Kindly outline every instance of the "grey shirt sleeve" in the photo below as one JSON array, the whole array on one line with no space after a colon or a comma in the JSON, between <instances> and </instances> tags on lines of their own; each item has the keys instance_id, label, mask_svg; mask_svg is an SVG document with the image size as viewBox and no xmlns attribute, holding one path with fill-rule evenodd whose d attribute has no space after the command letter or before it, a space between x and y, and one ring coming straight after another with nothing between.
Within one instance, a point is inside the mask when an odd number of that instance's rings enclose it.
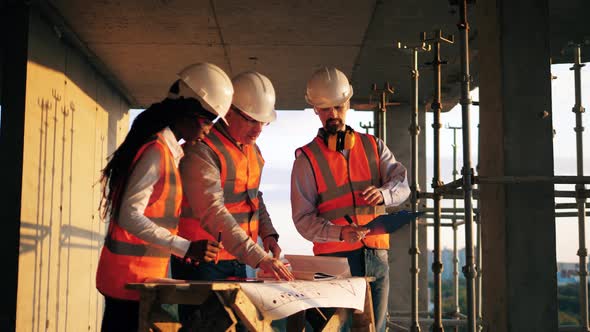
<instances>
[{"instance_id":1,"label":"grey shirt sleeve","mask_svg":"<svg viewBox=\"0 0 590 332\"><path fill-rule=\"evenodd\" d=\"M380 158L381 180L382 185L379 189L383 195L384 201L384 205L387 207L400 206L411 194L407 179L407 170L401 163L396 160L393 154L382 140L377 138L378 151Z\"/></svg>"}]
</instances>

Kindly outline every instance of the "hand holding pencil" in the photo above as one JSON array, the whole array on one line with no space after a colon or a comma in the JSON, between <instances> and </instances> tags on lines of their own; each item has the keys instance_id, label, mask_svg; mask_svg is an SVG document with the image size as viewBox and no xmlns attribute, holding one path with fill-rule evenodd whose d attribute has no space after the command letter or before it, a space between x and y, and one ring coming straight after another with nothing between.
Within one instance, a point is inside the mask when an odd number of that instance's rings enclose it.
<instances>
[{"instance_id":1,"label":"hand holding pencil","mask_svg":"<svg viewBox=\"0 0 590 332\"><path fill-rule=\"evenodd\" d=\"M214 240L200 240L191 242L186 254L185 253L185 258L190 259L193 263L208 262L217 261L219 252L223 249L223 245L219 242Z\"/></svg>"},{"instance_id":2,"label":"hand holding pencil","mask_svg":"<svg viewBox=\"0 0 590 332\"><path fill-rule=\"evenodd\" d=\"M350 243L354 243L362 240L370 230L365 227L361 227L354 223L352 219L349 215L345 215L345 218L349 225L345 226L341 229L341 234L340 236L343 241Z\"/></svg>"}]
</instances>

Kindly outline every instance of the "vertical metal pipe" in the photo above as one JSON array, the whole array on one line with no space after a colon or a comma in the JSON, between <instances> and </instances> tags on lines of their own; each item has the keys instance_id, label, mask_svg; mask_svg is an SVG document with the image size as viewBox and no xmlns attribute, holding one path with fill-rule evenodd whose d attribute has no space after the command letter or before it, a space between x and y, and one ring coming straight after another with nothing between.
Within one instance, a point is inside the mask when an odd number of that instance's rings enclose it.
<instances>
[{"instance_id":1,"label":"vertical metal pipe","mask_svg":"<svg viewBox=\"0 0 590 332\"><path fill-rule=\"evenodd\" d=\"M412 46L408 46L398 43L398 49L409 49L411 57L411 94L412 105L411 124L409 129L411 140L411 167L410 171L411 205L412 212L418 211L418 195L420 188L418 181L418 136L420 132L419 119L419 86L418 53L421 51L429 51L430 47L425 44L422 39L422 42ZM410 270L411 276L411 322L410 331L415 332L421 332L419 321L419 306L418 302L419 292L419 257L420 253L419 246L418 220L413 220L411 224L411 246L409 250L411 257L411 266ZM382 98L382 103L385 105L386 100ZM391 90L386 84L385 90Z\"/></svg>"},{"instance_id":2,"label":"vertical metal pipe","mask_svg":"<svg viewBox=\"0 0 590 332\"><path fill-rule=\"evenodd\" d=\"M387 93L382 91L381 96L381 107L378 111L379 129L380 138L385 142L386 140L386 125L387 97Z\"/></svg>"},{"instance_id":3,"label":"vertical metal pipe","mask_svg":"<svg viewBox=\"0 0 590 332\"><path fill-rule=\"evenodd\" d=\"M477 227L476 232L477 236L476 243L476 281L476 313L477 331L483 331L482 298L482 235L481 212L481 202L478 197L475 199L477 211L474 215L474 219ZM478 131L478 143L476 149L478 156L476 167L477 172L479 172L479 168L481 155L480 151L481 133L479 124L477 125ZM479 106L479 102L473 104Z\"/></svg>"},{"instance_id":4,"label":"vertical metal pipe","mask_svg":"<svg viewBox=\"0 0 590 332\"><path fill-rule=\"evenodd\" d=\"M443 268L441 260L441 236L440 232L441 228L441 195L436 192L433 199L434 217L434 245L432 269L433 273L434 301L434 321L432 327L433 332L443 331L442 318L442 292L441 275ZM440 121L441 107L441 70L440 47L440 41L436 41L433 46L434 48L434 58L433 62L434 76L434 97L431 107L433 111L433 160L434 158L432 187L435 191L441 185L440 176L440 131L441 125ZM439 29L438 34L442 35Z\"/></svg>"},{"instance_id":5,"label":"vertical metal pipe","mask_svg":"<svg viewBox=\"0 0 590 332\"><path fill-rule=\"evenodd\" d=\"M579 257L579 296L581 324L583 327L583 331L590 331L588 316L588 283L587 252L585 236L585 209L586 199L583 193L585 189L585 184L575 184L578 216L579 248L577 254ZM576 128L575 126L576 139L577 175L584 176L583 157L583 134L584 128L582 125L582 114L584 110L581 99L581 69L584 65L581 62L581 47L578 43L574 48L574 64L571 70L574 70L575 92L575 104L573 108L576 118Z\"/></svg>"},{"instance_id":6,"label":"vertical metal pipe","mask_svg":"<svg viewBox=\"0 0 590 332\"><path fill-rule=\"evenodd\" d=\"M418 97L418 83L419 79L418 62L418 48L412 48L411 72L412 92L412 111L410 131L411 137L411 157L412 161L411 174L411 204L412 212L418 211L418 193L419 189L418 176L418 137L420 130L418 123L419 102ZM412 289L411 300L411 321L410 331L415 332L420 332L418 299L419 293L419 259L420 251L418 245L418 220L414 219L411 224L411 246L409 253L411 256L411 285Z\"/></svg>"},{"instance_id":7,"label":"vertical metal pipe","mask_svg":"<svg viewBox=\"0 0 590 332\"><path fill-rule=\"evenodd\" d=\"M426 40L426 34L422 32L422 41L430 41L434 49L432 65L434 74L434 92L433 101L431 105L433 112L433 137L434 141L433 154L433 174L432 187L434 190L433 200L434 228L434 244L432 270L433 272L434 296L434 320L431 329L435 332L443 332L442 315L442 290L441 275L443 268L441 260L441 244L440 240L441 220L441 202L442 196L437 190L442 184L440 177L440 131L441 125L440 120L440 116L442 108L441 97L441 65L446 63L446 61L441 61L440 54L441 42L453 43L452 36L448 38L442 37L442 30L436 30L433 38Z\"/></svg>"},{"instance_id":8,"label":"vertical metal pipe","mask_svg":"<svg viewBox=\"0 0 590 332\"><path fill-rule=\"evenodd\" d=\"M374 135L379 138L384 139L382 138L383 132L381 122L381 113L382 113L380 109L375 109L373 112L373 119L374 125L373 127L374 131Z\"/></svg>"},{"instance_id":9,"label":"vertical metal pipe","mask_svg":"<svg viewBox=\"0 0 590 332\"><path fill-rule=\"evenodd\" d=\"M482 231L480 215L479 211L479 200L477 200L478 213L474 216L476 220L477 234L476 253L477 251L476 262L477 260L476 267L477 271L476 280L476 318L478 323L477 328L478 332L482 330L482 324L481 326L482 318L482 272L481 268L482 264L482 248L481 244L482 236Z\"/></svg>"},{"instance_id":10,"label":"vertical metal pipe","mask_svg":"<svg viewBox=\"0 0 590 332\"><path fill-rule=\"evenodd\" d=\"M393 94L394 90L390 86L390 85L387 81L382 89L378 89L375 83L372 84L372 90L373 94L379 98L379 107L373 111L374 130L375 136L379 137L384 141L386 141L386 114L388 102L388 94ZM397 47L401 47L400 43Z\"/></svg>"},{"instance_id":11,"label":"vertical metal pipe","mask_svg":"<svg viewBox=\"0 0 590 332\"><path fill-rule=\"evenodd\" d=\"M461 96L462 116L463 138L463 167L462 171L464 196L465 237L466 264L463 270L466 279L467 311L467 331L472 332L476 332L475 305L475 279L476 272L474 263L473 246L473 220L472 197L472 179L474 175L471 163L470 120L470 107L471 103L470 92L470 84L469 51L468 38L469 28L467 18L467 0L462 0L460 4L460 22L458 23L460 46L460 58L462 73Z\"/></svg>"},{"instance_id":12,"label":"vertical metal pipe","mask_svg":"<svg viewBox=\"0 0 590 332\"><path fill-rule=\"evenodd\" d=\"M453 316L457 318L460 311L459 302L459 271L458 267L459 263L458 246L458 242L457 229L458 231L457 219L452 219L453 227L453 289L454 311ZM456 167L457 163L457 130L461 127L448 127L453 130L453 171L452 173L454 182L457 178L458 172ZM453 215L456 216L457 200L453 198ZM459 332L459 328L457 325L454 329L455 332Z\"/></svg>"}]
</instances>

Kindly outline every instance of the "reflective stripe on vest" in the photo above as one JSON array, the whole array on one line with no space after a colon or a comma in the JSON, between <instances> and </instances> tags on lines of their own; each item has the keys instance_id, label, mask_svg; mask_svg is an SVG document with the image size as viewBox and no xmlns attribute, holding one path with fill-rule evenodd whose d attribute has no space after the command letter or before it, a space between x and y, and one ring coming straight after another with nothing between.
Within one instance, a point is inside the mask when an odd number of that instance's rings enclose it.
<instances>
[{"instance_id":1,"label":"reflective stripe on vest","mask_svg":"<svg viewBox=\"0 0 590 332\"><path fill-rule=\"evenodd\" d=\"M114 221L110 223L97 270L97 288L102 294L119 299L139 300L139 292L125 289L126 283L141 282L148 277L166 277L170 254L168 250L156 247L132 235ZM159 133L156 139L143 145L134 158L131 170L147 148L154 147L158 149L161 157L160 164L160 176L154 187L145 210L144 215L158 225L168 229L171 233L175 234L177 230L182 192L180 177L172 155L163 137Z\"/></svg>"},{"instance_id":2,"label":"reflective stripe on vest","mask_svg":"<svg viewBox=\"0 0 590 332\"><path fill-rule=\"evenodd\" d=\"M260 178L264 161L255 145L243 145L241 150L227 137L215 127L203 141L215 152L219 160L221 184L224 194L224 204L226 208L243 230L256 242L258 237L259 222L259 202L258 195ZM182 204L181 220L179 227L179 235L192 241L205 239L210 240L216 240L217 234L213 235L209 233L201 227L200 220L195 218L186 198L184 198ZM219 255L219 260L231 260L236 258L227 251L223 249Z\"/></svg>"},{"instance_id":3,"label":"reflective stripe on vest","mask_svg":"<svg viewBox=\"0 0 590 332\"><path fill-rule=\"evenodd\" d=\"M375 139L368 135L355 132L357 144L350 148L348 162L342 153L329 150L321 138L317 137L310 143L300 149L310 161L314 174L319 197L317 207L319 216L328 220L337 225L348 225L344 217L347 213L357 225L365 225L377 216L386 212L383 205L374 207L367 205L361 195L362 191L371 185L377 187L381 186L380 166L377 145ZM324 243L314 243L314 254L323 254L354 250L362 247L363 243L359 242L352 244L344 242L328 242ZM369 234L364 241L367 247L385 249L389 248L389 235L373 235Z\"/></svg>"}]
</instances>

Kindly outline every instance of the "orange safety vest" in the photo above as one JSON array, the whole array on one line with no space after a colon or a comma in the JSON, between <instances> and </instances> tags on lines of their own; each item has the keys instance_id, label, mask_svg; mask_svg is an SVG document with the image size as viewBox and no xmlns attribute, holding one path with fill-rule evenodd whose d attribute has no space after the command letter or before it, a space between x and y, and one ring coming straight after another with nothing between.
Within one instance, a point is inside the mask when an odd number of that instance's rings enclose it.
<instances>
[{"instance_id":1,"label":"orange safety vest","mask_svg":"<svg viewBox=\"0 0 590 332\"><path fill-rule=\"evenodd\" d=\"M139 291L124 289L127 283L143 282L147 277L166 277L170 255L170 251L155 246L134 236L118 225L117 221L111 220L97 269L96 282L97 289L104 295L118 299L133 300L139 300ZM161 134L157 134L156 139L143 145L137 153L132 164L132 168L146 149L153 146L160 151L160 178L155 184L147 206L143 214L158 225L167 229L176 235L179 218L182 195L182 186L179 173L174 161L173 156Z\"/></svg>"},{"instance_id":2,"label":"orange safety vest","mask_svg":"<svg viewBox=\"0 0 590 332\"><path fill-rule=\"evenodd\" d=\"M334 225L349 225L344 217L347 213L357 225L365 225L377 216L385 212L384 205L374 207L367 204L361 196L362 191L370 185L381 187L380 165L377 145L375 140L372 136L355 132L355 143L349 152L348 162L342 153L329 150L321 137L317 137L307 145L298 149L309 159L313 170L319 197L317 208L319 216L331 221ZM370 248L389 249L389 234L373 235L369 233L363 241L351 244L346 242L326 242L322 243L314 242L313 250L315 255L356 250L363 247L363 243Z\"/></svg>"},{"instance_id":3,"label":"orange safety vest","mask_svg":"<svg viewBox=\"0 0 590 332\"><path fill-rule=\"evenodd\" d=\"M259 200L258 195L261 173L264 165L264 161L256 145L243 145L241 149L215 127L203 141L215 152L219 160L221 186L224 193L224 204L226 208L243 230L256 242L258 238L259 224ZM217 240L218 234L211 234L201 227L200 219L195 219L187 199L183 197L181 215L179 227L179 235L192 241L201 240ZM219 254L219 260L232 260L237 258L224 249Z\"/></svg>"}]
</instances>

